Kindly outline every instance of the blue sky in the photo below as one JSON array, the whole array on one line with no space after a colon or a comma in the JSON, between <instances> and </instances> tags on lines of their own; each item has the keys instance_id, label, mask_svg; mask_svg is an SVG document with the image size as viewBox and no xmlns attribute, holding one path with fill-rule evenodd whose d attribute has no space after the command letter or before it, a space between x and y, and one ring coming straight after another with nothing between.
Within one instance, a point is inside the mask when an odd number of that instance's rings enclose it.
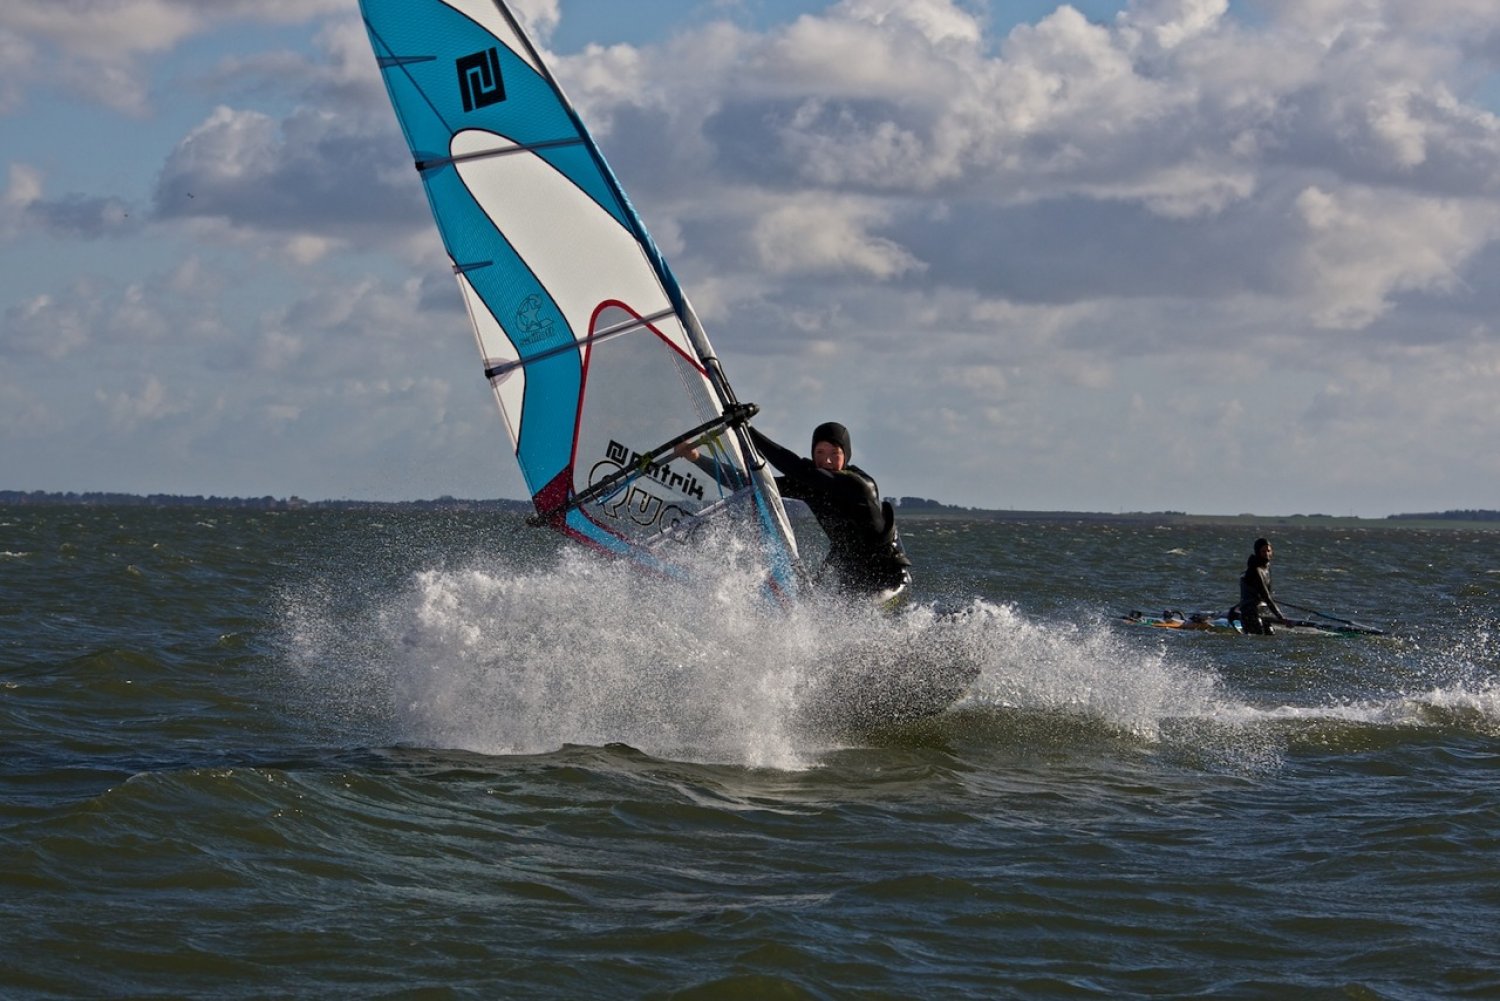
<instances>
[{"instance_id":1,"label":"blue sky","mask_svg":"<svg viewBox=\"0 0 1500 1001\"><path fill-rule=\"evenodd\" d=\"M740 396L762 403L764 430L795 444L820 420L843 419L885 492L991 508L1351 514L1500 506L1500 290L1500 13L1491 0L1146 0L1060 4L1039 0L527 0L519 6L702 314ZM0 22L0 488L387 498L523 496L460 304L350 0L9 0Z\"/></svg>"}]
</instances>

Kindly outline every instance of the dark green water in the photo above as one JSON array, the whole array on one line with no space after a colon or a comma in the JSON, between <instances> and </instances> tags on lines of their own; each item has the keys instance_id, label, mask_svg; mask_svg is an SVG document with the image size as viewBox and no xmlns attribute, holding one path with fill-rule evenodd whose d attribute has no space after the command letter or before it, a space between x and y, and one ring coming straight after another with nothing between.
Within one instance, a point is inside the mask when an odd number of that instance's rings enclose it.
<instances>
[{"instance_id":1,"label":"dark green water","mask_svg":"<svg viewBox=\"0 0 1500 1001\"><path fill-rule=\"evenodd\" d=\"M693 596L668 594L610 567L570 558L512 521L478 516L0 508L0 995L9 998L1411 998L1500 997L1500 535L1456 532L1298 530L1275 535L1279 597L1388 627L1394 638L1354 640L1177 635L1109 622L1122 610L1227 606L1251 540L1225 530L907 521L903 530L919 568L919 598L969 607L961 651L984 668L968 697L943 717L850 738L793 725L800 686L838 652L867 639L921 642L902 624L850 623L811 611L778 620L747 611L732 580Z\"/></svg>"}]
</instances>

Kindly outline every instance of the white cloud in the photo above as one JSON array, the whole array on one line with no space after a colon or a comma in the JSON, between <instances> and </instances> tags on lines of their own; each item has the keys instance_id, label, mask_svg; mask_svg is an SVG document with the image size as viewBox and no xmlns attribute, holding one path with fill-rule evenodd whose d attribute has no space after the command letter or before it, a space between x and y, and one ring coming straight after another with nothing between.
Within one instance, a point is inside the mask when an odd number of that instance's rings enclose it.
<instances>
[{"instance_id":1,"label":"white cloud","mask_svg":"<svg viewBox=\"0 0 1500 1001\"><path fill-rule=\"evenodd\" d=\"M753 237L762 265L772 272L805 274L854 272L881 281L923 269L923 264L893 241L870 234L869 228L889 221L881 207L850 201L836 202L821 199L781 205L764 215L755 225Z\"/></svg>"},{"instance_id":2,"label":"white cloud","mask_svg":"<svg viewBox=\"0 0 1500 1001\"><path fill-rule=\"evenodd\" d=\"M186 412L189 408L188 403L171 398L162 382L154 375L148 375L143 384L133 391L125 390L110 392L100 389L96 394L115 429L128 432L138 429L141 425L159 422Z\"/></svg>"},{"instance_id":3,"label":"white cloud","mask_svg":"<svg viewBox=\"0 0 1500 1001\"><path fill-rule=\"evenodd\" d=\"M1180 219L1218 214L1234 203L1250 198L1255 192L1258 181L1256 172L1242 164L1206 162L1173 164L1156 171L1143 171L1140 175L1119 183L1103 181L1090 187L1090 193L1099 198L1141 203L1151 211L1166 217Z\"/></svg>"},{"instance_id":4,"label":"white cloud","mask_svg":"<svg viewBox=\"0 0 1500 1001\"><path fill-rule=\"evenodd\" d=\"M515 0L512 6L528 33L540 45L545 43L555 29L560 19L559 0Z\"/></svg>"},{"instance_id":5,"label":"white cloud","mask_svg":"<svg viewBox=\"0 0 1500 1001\"><path fill-rule=\"evenodd\" d=\"M9 166L6 188L0 199L0 240L14 236L22 227L26 210L41 199L43 188L43 177L41 171L34 167L13 161Z\"/></svg>"},{"instance_id":6,"label":"white cloud","mask_svg":"<svg viewBox=\"0 0 1500 1001\"><path fill-rule=\"evenodd\" d=\"M1483 246L1500 237L1500 203L1432 199L1413 194L1346 187L1336 194L1311 186L1298 195L1296 206L1308 233L1301 256L1301 270L1307 283L1312 317L1319 326L1334 328L1363 328L1392 308L1392 296L1403 291L1453 292L1465 286L1460 269Z\"/></svg>"},{"instance_id":7,"label":"white cloud","mask_svg":"<svg viewBox=\"0 0 1500 1001\"><path fill-rule=\"evenodd\" d=\"M1121 35L1133 49L1143 47L1165 52L1201 38L1218 27L1229 10L1228 0L1141 0L1119 17Z\"/></svg>"},{"instance_id":8,"label":"white cloud","mask_svg":"<svg viewBox=\"0 0 1500 1001\"><path fill-rule=\"evenodd\" d=\"M364 119L313 108L300 108L280 121L262 112L220 106L185 137L169 157L161 173L154 196L157 216L162 219L216 219L246 234L272 234L290 255L306 264L329 252L335 240L377 234L393 226L404 232L426 222L420 187L413 185L409 168L399 176L392 168L404 160L393 141L394 121L372 134Z\"/></svg>"},{"instance_id":9,"label":"white cloud","mask_svg":"<svg viewBox=\"0 0 1500 1001\"><path fill-rule=\"evenodd\" d=\"M29 79L33 71L35 48L21 35L0 26L0 116L10 114L20 106L24 92L23 81Z\"/></svg>"},{"instance_id":10,"label":"white cloud","mask_svg":"<svg viewBox=\"0 0 1500 1001\"><path fill-rule=\"evenodd\" d=\"M201 4L167 0L11 0L0 14L0 26L18 34L48 40L71 55L102 60L118 54L167 51L201 28L208 9Z\"/></svg>"},{"instance_id":11,"label":"white cloud","mask_svg":"<svg viewBox=\"0 0 1500 1001\"><path fill-rule=\"evenodd\" d=\"M1359 38L1387 34L1434 34L1452 39L1470 36L1478 29L1495 29L1495 8L1488 0L1431 0L1417 5L1400 0L1259 0L1277 22L1286 24L1296 30L1317 35L1326 45L1347 37Z\"/></svg>"},{"instance_id":12,"label":"white cloud","mask_svg":"<svg viewBox=\"0 0 1500 1001\"><path fill-rule=\"evenodd\" d=\"M47 293L38 294L7 309L0 327L0 354L39 355L54 362L79 350L88 344L98 317L98 312L86 288L76 285L59 298Z\"/></svg>"},{"instance_id":13,"label":"white cloud","mask_svg":"<svg viewBox=\"0 0 1500 1001\"><path fill-rule=\"evenodd\" d=\"M231 22L293 23L349 12L347 0L58 0L9 0L0 7L0 56L12 56L0 60L0 112L19 103L22 91L42 83L60 82L89 99L132 116L148 112L148 94L144 75L148 59L174 49L187 39Z\"/></svg>"},{"instance_id":14,"label":"white cloud","mask_svg":"<svg viewBox=\"0 0 1500 1001\"><path fill-rule=\"evenodd\" d=\"M982 39L981 27L974 18L948 0L842 0L835 9L835 17L844 17L851 21L870 24L893 36L899 36L911 30L933 45L957 45L965 47L977 45Z\"/></svg>"},{"instance_id":15,"label":"white cloud","mask_svg":"<svg viewBox=\"0 0 1500 1001\"><path fill-rule=\"evenodd\" d=\"M95 196L73 193L57 198L46 198L44 190L45 179L41 170L23 163L12 162L9 167L7 187L0 199L0 240L16 237L26 232L85 239L125 235L136 231L140 225L139 215L132 219L130 207L120 198Z\"/></svg>"}]
</instances>

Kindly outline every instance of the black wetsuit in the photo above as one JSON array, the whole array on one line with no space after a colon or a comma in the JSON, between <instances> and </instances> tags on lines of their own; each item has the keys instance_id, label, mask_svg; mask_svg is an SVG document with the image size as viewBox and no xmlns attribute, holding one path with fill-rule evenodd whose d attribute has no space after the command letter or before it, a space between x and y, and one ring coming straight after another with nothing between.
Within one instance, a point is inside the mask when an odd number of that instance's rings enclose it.
<instances>
[{"instance_id":1,"label":"black wetsuit","mask_svg":"<svg viewBox=\"0 0 1500 1001\"><path fill-rule=\"evenodd\" d=\"M1262 619L1259 609L1263 603L1276 621L1283 621L1284 617L1272 597L1269 562L1252 553L1249 558L1246 569L1240 579L1240 601L1239 606L1242 628L1245 633L1262 634L1271 632L1269 625Z\"/></svg>"},{"instance_id":2,"label":"black wetsuit","mask_svg":"<svg viewBox=\"0 0 1500 1001\"><path fill-rule=\"evenodd\" d=\"M882 501L875 480L857 467L849 466L838 472L818 468L813 461L784 448L755 429L748 429L756 446L782 475L775 480L783 496L805 501L829 539L829 550L823 568L836 576L835 586L846 591L871 595L901 587L910 582L910 562L901 545L891 504Z\"/></svg>"}]
</instances>

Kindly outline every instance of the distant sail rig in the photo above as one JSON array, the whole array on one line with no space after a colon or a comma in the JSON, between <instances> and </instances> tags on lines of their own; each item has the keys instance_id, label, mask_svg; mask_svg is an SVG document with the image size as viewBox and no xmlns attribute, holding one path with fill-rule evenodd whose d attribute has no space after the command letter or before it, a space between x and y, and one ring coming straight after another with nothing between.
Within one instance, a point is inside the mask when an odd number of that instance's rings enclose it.
<instances>
[{"instance_id":1,"label":"distant sail rig","mask_svg":"<svg viewBox=\"0 0 1500 1001\"><path fill-rule=\"evenodd\" d=\"M709 523L744 530L760 549L768 590L783 602L795 596L799 580L797 550L775 482L743 429L755 407L738 402L692 308L598 148L509 8L499 0L360 0L366 29L465 301L489 379L540 521L585 544L673 576L685 576L682 546ZM679 441L698 445L698 462L674 456Z\"/></svg>"}]
</instances>

